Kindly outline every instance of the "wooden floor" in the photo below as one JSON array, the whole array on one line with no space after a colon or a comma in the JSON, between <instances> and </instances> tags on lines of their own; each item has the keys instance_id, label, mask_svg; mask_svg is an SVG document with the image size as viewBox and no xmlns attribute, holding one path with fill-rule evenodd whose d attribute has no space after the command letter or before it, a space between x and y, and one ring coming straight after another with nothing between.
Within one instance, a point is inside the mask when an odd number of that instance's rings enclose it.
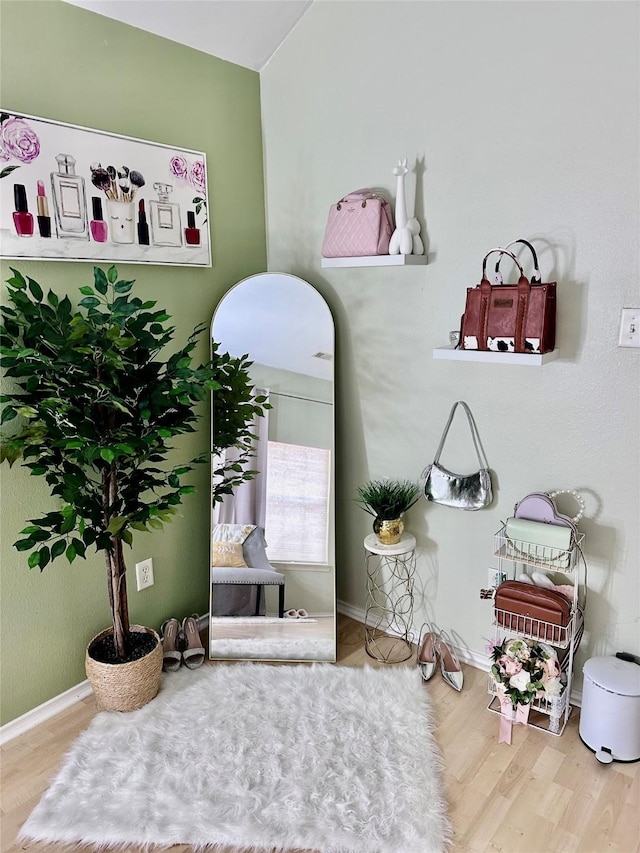
<instances>
[{"instance_id":1,"label":"wooden floor","mask_svg":"<svg viewBox=\"0 0 640 853\"><path fill-rule=\"evenodd\" d=\"M438 674L424 686L431 699L436 721L435 735L445 761L444 783L454 834L451 852L508 851L512 853L602 853L609 851L636 853L640 850L640 763L601 766L578 738L578 710L574 712L561 738L530 728L514 727L512 746L497 743L498 717L487 710L486 673L464 666L465 689L458 695ZM91 696L47 722L2 746L1 851L5 853L27 850L36 853L62 853L70 850L91 851L92 847L15 843L16 833L44 791L70 745L96 714ZM342 615L338 621L338 664L346 666L379 665L364 652L364 626ZM176 853L192 853L189 845L161 848ZM138 853L139 848L127 848L127 853ZM416 665L413 660L401 665ZM223 853L235 853L230 847Z\"/></svg>"}]
</instances>

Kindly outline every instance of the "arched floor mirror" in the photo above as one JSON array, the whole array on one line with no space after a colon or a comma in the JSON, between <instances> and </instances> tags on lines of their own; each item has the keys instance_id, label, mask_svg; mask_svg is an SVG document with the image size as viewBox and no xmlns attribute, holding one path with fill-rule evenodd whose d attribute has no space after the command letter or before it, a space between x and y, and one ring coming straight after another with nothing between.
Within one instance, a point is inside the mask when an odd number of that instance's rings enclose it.
<instances>
[{"instance_id":1,"label":"arched floor mirror","mask_svg":"<svg viewBox=\"0 0 640 853\"><path fill-rule=\"evenodd\" d=\"M214 313L210 332L220 351L236 357L247 354L252 362L250 373L257 394L266 394L271 408L254 425L256 452L251 466L259 474L211 509L211 546L209 657L216 660L336 661L334 458L334 322L325 300L308 282L287 273L262 273L242 280L227 292Z\"/></svg>"}]
</instances>

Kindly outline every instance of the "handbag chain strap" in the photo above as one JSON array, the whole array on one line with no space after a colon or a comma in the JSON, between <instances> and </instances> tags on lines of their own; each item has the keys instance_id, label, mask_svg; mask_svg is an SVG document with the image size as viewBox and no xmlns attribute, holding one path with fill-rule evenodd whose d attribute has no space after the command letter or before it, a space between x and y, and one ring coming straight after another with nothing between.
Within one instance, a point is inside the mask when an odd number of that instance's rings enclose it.
<instances>
[{"instance_id":1,"label":"handbag chain strap","mask_svg":"<svg viewBox=\"0 0 640 853\"><path fill-rule=\"evenodd\" d=\"M484 453L475 421L475 420L466 402L462 401L457 401L452 407L448 420L445 427L434 459L434 463L438 463L443 449L446 438L455 414L456 410L459 405L463 407L466 413L474 445L481 468L488 469L488 462Z\"/></svg>"}]
</instances>

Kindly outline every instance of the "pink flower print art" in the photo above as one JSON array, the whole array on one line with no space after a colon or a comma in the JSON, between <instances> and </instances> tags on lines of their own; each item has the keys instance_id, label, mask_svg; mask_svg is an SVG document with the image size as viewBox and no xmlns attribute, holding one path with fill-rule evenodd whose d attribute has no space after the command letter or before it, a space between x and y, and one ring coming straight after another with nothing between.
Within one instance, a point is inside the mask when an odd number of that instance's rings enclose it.
<instances>
[{"instance_id":1,"label":"pink flower print art","mask_svg":"<svg viewBox=\"0 0 640 853\"><path fill-rule=\"evenodd\" d=\"M208 220L206 192L206 174L204 161L198 160L191 162L181 155L174 155L169 161L169 171L176 184L184 186L190 185L196 193L192 200L196 216L203 212L204 218L202 225L206 224Z\"/></svg>"},{"instance_id":2,"label":"pink flower print art","mask_svg":"<svg viewBox=\"0 0 640 853\"><path fill-rule=\"evenodd\" d=\"M189 175L189 166L185 158L181 156L173 156L170 161L169 170L172 176L180 182L187 182Z\"/></svg>"},{"instance_id":3,"label":"pink flower print art","mask_svg":"<svg viewBox=\"0 0 640 853\"><path fill-rule=\"evenodd\" d=\"M203 161L195 161L190 168L189 179L191 184L194 188L196 190L203 194L205 193L206 186L205 167Z\"/></svg>"},{"instance_id":4,"label":"pink flower print art","mask_svg":"<svg viewBox=\"0 0 640 853\"><path fill-rule=\"evenodd\" d=\"M0 178L5 177L21 165L30 163L40 155L40 141L37 134L25 120L2 113L0 117L0 161L7 162L15 159L21 162L6 166L0 172Z\"/></svg>"}]
</instances>

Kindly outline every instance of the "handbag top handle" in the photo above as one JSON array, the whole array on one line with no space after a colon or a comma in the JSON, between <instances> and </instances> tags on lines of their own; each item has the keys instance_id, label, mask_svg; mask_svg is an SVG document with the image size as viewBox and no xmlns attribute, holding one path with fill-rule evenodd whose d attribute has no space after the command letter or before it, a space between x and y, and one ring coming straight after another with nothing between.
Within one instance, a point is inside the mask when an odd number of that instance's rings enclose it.
<instances>
[{"instance_id":1,"label":"handbag top handle","mask_svg":"<svg viewBox=\"0 0 640 853\"><path fill-rule=\"evenodd\" d=\"M449 430L456 410L459 405L463 407L466 413L474 445L481 468L488 470L489 466L481 443L475 420L466 402L462 401L458 401L452 406L448 420L445 427L433 463L438 464L444 445Z\"/></svg>"},{"instance_id":2,"label":"handbag top handle","mask_svg":"<svg viewBox=\"0 0 640 853\"><path fill-rule=\"evenodd\" d=\"M482 273L482 280L487 282L486 275L486 268L487 260L491 254L498 252L500 256L505 255L509 256L516 265L520 273L520 281L524 280L528 287L529 282L524 273L523 268L514 254L506 249L500 247L496 247L487 252L483 260Z\"/></svg>"},{"instance_id":3,"label":"handbag top handle","mask_svg":"<svg viewBox=\"0 0 640 853\"><path fill-rule=\"evenodd\" d=\"M532 284L541 284L541 277L537 255L533 245L528 241L523 238L519 238L512 241L505 246L505 250L509 250L513 246L519 243L528 247L532 254L534 267L534 271L530 280ZM496 284L502 284L503 282L502 276L499 269L502 258L501 254L495 265L495 278L494 280Z\"/></svg>"}]
</instances>

